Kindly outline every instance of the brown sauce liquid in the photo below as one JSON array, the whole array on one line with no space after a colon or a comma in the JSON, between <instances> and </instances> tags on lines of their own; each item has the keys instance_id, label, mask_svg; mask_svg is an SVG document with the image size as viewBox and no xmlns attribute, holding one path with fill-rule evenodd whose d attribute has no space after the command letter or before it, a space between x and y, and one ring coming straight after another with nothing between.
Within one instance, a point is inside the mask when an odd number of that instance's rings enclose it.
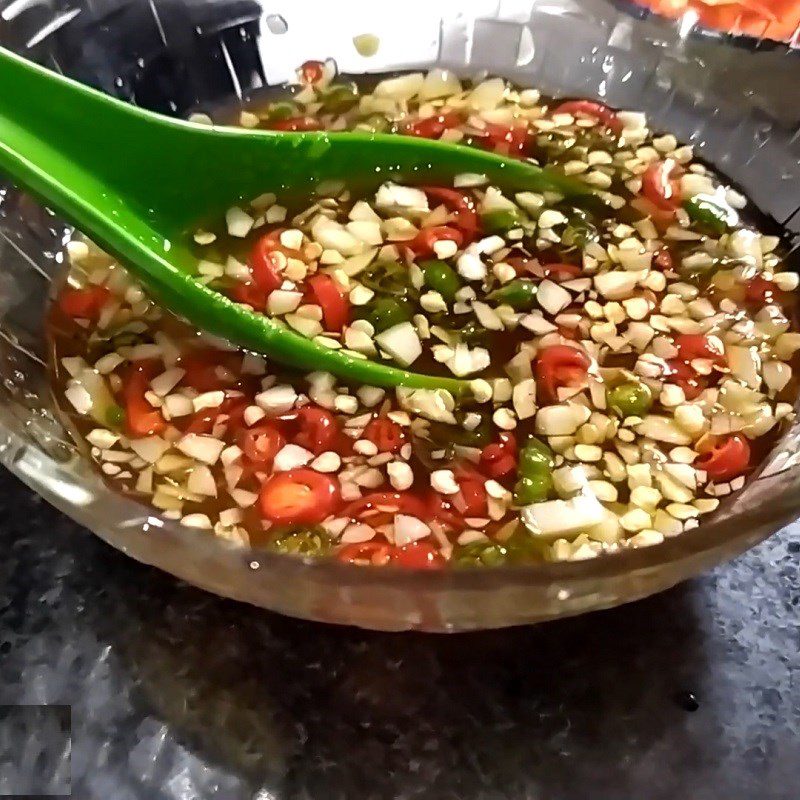
<instances>
[{"instance_id":1,"label":"brown sauce liquid","mask_svg":"<svg viewBox=\"0 0 800 800\"><path fill-rule=\"evenodd\" d=\"M68 402L62 399L65 385L69 377L61 366L61 359L68 356L82 356L91 364L114 347L102 342L90 343L88 330L63 314L54 303L48 318L52 374L56 398L79 445L86 450L85 435L98 425L91 420L74 412ZM223 221L202 226L217 235L218 239L214 245L195 249L198 257L223 262L229 254L244 262L256 239L272 226L261 228L242 241L228 237ZM516 354L520 341L529 341L533 334L521 328L518 332L489 333L478 344L488 349L493 358L489 376L504 376L503 365ZM159 321L150 323L147 331L135 338L141 343L150 342L155 331L162 331L180 343L195 338L195 330L165 312ZM257 505L244 510L244 525L254 546L266 544L270 538L256 509ZM430 463L425 453L415 447L411 465L417 479L412 490L421 493L427 488ZM755 464L763 461L786 427L782 423L766 435L751 441ZM581 263L577 249L555 245L543 254L531 254L545 262ZM201 511L214 518L216 513L231 506L231 502L208 497L200 503L186 502L183 513ZM800 392L800 356L792 360L793 375L789 384L780 394L779 400L793 403ZM306 390L302 374L270 363L267 371L278 375L281 382L291 382L300 391ZM415 371L446 375L450 375L446 367L434 361L427 350L414 366ZM794 292L785 295L782 302L794 330L798 330L798 294ZM636 358L635 354L609 355L602 366L632 368ZM775 224L749 209L742 218L754 222L760 232L773 233ZM532 419L520 423L514 433L519 443L534 431ZM465 314L460 321L456 315L434 321L451 328L460 328L471 316ZM681 242L672 242L669 247L674 263L678 263L689 245ZM289 204L286 226L294 214L308 206L302 197ZM260 483L252 475L242 480L238 487L257 492ZM620 223L630 218L631 210L627 206L616 214L615 220ZM231 120L235 112L224 109L214 116L221 121ZM106 480L116 491L126 491L140 497L134 490L123 490L119 481L110 478ZM269 98L259 94L250 104L252 108L262 107ZM539 137L538 152L547 153L547 137ZM497 439L496 430L479 447ZM243 390L252 398L253 386L241 386ZM593 223L602 227L604 219L595 216ZM446 438L431 447L447 447ZM617 187L613 187L621 194L630 195ZM713 302L717 298L708 292Z\"/></svg>"}]
</instances>

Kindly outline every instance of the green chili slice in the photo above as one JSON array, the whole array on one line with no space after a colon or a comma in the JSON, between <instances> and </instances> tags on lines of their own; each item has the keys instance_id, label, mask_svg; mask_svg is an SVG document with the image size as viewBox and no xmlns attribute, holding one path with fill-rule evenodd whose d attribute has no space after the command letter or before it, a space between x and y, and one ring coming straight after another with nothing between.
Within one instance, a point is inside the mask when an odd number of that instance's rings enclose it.
<instances>
[{"instance_id":1,"label":"green chili slice","mask_svg":"<svg viewBox=\"0 0 800 800\"><path fill-rule=\"evenodd\" d=\"M701 195L696 196L685 201L683 205L692 221L720 236L727 231L730 223L730 212L720 205Z\"/></svg>"},{"instance_id":2,"label":"green chili slice","mask_svg":"<svg viewBox=\"0 0 800 800\"><path fill-rule=\"evenodd\" d=\"M456 293L461 287L462 283L456 271L446 263L440 260L430 260L421 263L420 266L422 268L425 282L431 289L439 293L448 304L454 302Z\"/></svg>"},{"instance_id":3,"label":"green chili slice","mask_svg":"<svg viewBox=\"0 0 800 800\"><path fill-rule=\"evenodd\" d=\"M653 399L651 390L646 384L636 381L631 381L619 385L607 391L607 398L608 406L618 413L623 419L631 416L642 417L647 413L652 405Z\"/></svg>"},{"instance_id":4,"label":"green chili slice","mask_svg":"<svg viewBox=\"0 0 800 800\"><path fill-rule=\"evenodd\" d=\"M526 279L515 279L488 294L488 299L501 304L510 305L514 310L521 311L526 311L534 308L537 289L537 285L533 281Z\"/></svg>"},{"instance_id":5,"label":"green chili slice","mask_svg":"<svg viewBox=\"0 0 800 800\"><path fill-rule=\"evenodd\" d=\"M401 323L409 321L413 316L413 309L410 303L404 300L391 297L377 297L359 310L359 316L369 321L377 333L381 332Z\"/></svg>"},{"instance_id":6,"label":"green chili slice","mask_svg":"<svg viewBox=\"0 0 800 800\"><path fill-rule=\"evenodd\" d=\"M321 528L290 528L279 531L267 544L267 548L281 553L300 556L321 556L327 554L331 548L332 541L329 535Z\"/></svg>"},{"instance_id":7,"label":"green chili slice","mask_svg":"<svg viewBox=\"0 0 800 800\"><path fill-rule=\"evenodd\" d=\"M554 466L554 457L552 452L546 444L534 437L530 437L519 452L518 467L518 480L514 490L514 500L517 505L527 505L546 500L552 491L553 487L552 473Z\"/></svg>"},{"instance_id":8,"label":"green chili slice","mask_svg":"<svg viewBox=\"0 0 800 800\"><path fill-rule=\"evenodd\" d=\"M485 232L490 234L507 232L508 230L521 225L526 220L521 213L515 209L503 209L488 212L481 215L482 225Z\"/></svg>"}]
</instances>

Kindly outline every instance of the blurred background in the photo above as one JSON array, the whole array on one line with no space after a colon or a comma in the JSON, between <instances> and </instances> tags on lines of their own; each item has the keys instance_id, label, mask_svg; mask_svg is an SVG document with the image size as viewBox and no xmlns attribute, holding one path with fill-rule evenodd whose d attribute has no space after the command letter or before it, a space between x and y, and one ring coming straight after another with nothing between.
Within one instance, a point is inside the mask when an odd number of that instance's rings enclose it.
<instances>
[{"instance_id":1,"label":"blurred background","mask_svg":"<svg viewBox=\"0 0 800 800\"><path fill-rule=\"evenodd\" d=\"M4 0L0 1L0 43L110 93L155 110L183 116L191 110L290 79L297 64L309 57L333 57L342 71L359 73L407 68L437 60L457 66L502 70L509 78L534 76L542 88L601 96L613 105L642 102L656 124L669 119L669 128L691 141L721 169L748 187L753 198L781 222L795 228L800 195L794 188L800 177L800 48L738 33L722 33L703 26L690 8L675 22L625 0L472 0L467 11L455 0L406 0L396 6L356 0L347 3L231 0ZM746 167L762 170L770 162L792 188L777 195L771 186L760 197L758 183ZM364 58L353 48L353 33L373 33L382 41L376 57Z\"/></svg>"}]
</instances>

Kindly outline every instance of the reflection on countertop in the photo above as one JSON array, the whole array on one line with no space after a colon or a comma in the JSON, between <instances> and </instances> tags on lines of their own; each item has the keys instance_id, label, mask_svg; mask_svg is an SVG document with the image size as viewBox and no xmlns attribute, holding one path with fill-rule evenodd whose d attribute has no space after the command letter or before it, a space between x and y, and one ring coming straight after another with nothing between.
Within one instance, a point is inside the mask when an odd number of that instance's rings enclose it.
<instances>
[{"instance_id":1,"label":"reflection on countertop","mask_svg":"<svg viewBox=\"0 0 800 800\"><path fill-rule=\"evenodd\" d=\"M0 702L72 704L74 794L82 798L243 798L440 798L516 800L522 797L673 800L678 796L699 800L789 800L800 777L797 605L800 600L800 528L792 527L729 566L659 596L618 609L536 627L463 635L380 634L291 620L203 593L126 558L47 506L8 475L1 474L0 516L5 555L0 582Z\"/></svg>"}]
</instances>

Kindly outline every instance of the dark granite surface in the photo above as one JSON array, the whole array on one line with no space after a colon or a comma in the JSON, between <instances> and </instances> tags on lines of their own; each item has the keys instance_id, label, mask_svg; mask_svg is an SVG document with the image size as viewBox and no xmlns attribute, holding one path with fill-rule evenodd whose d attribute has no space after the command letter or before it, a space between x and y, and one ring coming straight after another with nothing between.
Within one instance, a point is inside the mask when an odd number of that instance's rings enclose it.
<instances>
[{"instance_id":1,"label":"dark granite surface","mask_svg":"<svg viewBox=\"0 0 800 800\"><path fill-rule=\"evenodd\" d=\"M0 475L2 558L0 564L0 702L72 705L72 796L82 800L243 799L434 798L438 800L718 800L796 800L800 783L800 666L798 625L800 525L788 530L733 563L657 597L622 608L532 628L452 636L378 634L295 621L208 595L127 559L46 505L6 473Z\"/></svg>"}]
</instances>

